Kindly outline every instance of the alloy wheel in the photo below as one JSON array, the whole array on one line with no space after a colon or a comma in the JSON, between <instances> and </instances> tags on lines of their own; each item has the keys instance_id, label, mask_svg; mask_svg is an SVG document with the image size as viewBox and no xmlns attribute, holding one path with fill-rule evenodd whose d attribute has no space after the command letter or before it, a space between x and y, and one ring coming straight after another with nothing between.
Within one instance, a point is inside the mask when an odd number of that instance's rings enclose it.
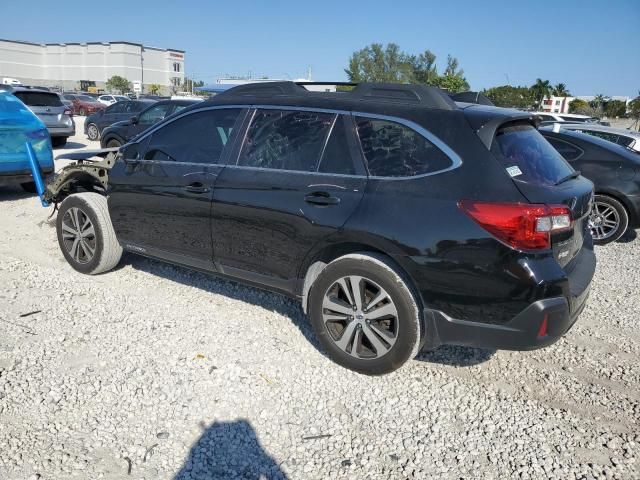
<instances>
[{"instance_id":1,"label":"alloy wheel","mask_svg":"<svg viewBox=\"0 0 640 480\"><path fill-rule=\"evenodd\" d=\"M96 238L95 229L89 217L83 211L76 207L71 207L65 212L62 222L62 235L64 246L71 257L78 263L85 264L92 260L95 254L96 248Z\"/></svg>"},{"instance_id":2,"label":"alloy wheel","mask_svg":"<svg viewBox=\"0 0 640 480\"><path fill-rule=\"evenodd\" d=\"M97 139L99 135L97 126L93 124L90 124L87 129L88 136L91 140L95 140Z\"/></svg>"},{"instance_id":3,"label":"alloy wheel","mask_svg":"<svg viewBox=\"0 0 640 480\"><path fill-rule=\"evenodd\" d=\"M367 278L359 276L347 276L339 279L331 285L324 295L322 314L325 327L336 346L346 353L358 359L374 359L382 357L392 348L398 337L398 314L397 309L390 295L377 283Z\"/></svg>"},{"instance_id":4,"label":"alloy wheel","mask_svg":"<svg viewBox=\"0 0 640 480\"><path fill-rule=\"evenodd\" d=\"M595 240L605 240L613 236L618 229L620 224L620 216L614 207L606 203L595 201L589 219L589 226L592 235Z\"/></svg>"}]
</instances>

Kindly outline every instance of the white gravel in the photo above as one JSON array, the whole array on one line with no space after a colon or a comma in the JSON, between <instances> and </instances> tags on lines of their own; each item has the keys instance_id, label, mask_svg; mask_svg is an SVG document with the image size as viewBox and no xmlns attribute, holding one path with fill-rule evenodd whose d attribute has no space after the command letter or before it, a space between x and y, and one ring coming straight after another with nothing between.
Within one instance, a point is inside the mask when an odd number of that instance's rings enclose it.
<instances>
[{"instance_id":1,"label":"white gravel","mask_svg":"<svg viewBox=\"0 0 640 480\"><path fill-rule=\"evenodd\" d=\"M372 379L341 368L322 355L299 305L283 297L132 255L125 255L119 270L96 277L83 276L69 268L58 249L53 222L46 222L49 211L17 189L4 188L0 190L0 462L0 479L148 479L289 478L293 479L480 478L640 478L640 239L597 249L599 264L587 309L569 335L550 348L531 352L497 352L449 347L425 353L394 374Z\"/></svg>"}]
</instances>

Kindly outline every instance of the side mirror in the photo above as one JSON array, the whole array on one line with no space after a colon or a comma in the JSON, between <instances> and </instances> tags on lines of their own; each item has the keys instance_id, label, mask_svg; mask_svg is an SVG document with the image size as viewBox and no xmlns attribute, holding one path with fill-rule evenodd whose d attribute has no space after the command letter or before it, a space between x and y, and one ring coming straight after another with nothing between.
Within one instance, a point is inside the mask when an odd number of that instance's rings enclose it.
<instances>
[{"instance_id":1,"label":"side mirror","mask_svg":"<svg viewBox=\"0 0 640 480\"><path fill-rule=\"evenodd\" d=\"M132 117L131 116L130 122L133 126L134 125L138 124L139 120L139 118L137 115Z\"/></svg>"}]
</instances>

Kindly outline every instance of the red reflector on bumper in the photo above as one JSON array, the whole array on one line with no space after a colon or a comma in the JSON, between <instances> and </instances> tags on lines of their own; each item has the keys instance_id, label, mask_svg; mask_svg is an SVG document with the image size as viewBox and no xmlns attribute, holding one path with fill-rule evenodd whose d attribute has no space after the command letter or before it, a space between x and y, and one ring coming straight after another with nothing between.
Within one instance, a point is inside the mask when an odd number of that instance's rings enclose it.
<instances>
[{"instance_id":1,"label":"red reflector on bumper","mask_svg":"<svg viewBox=\"0 0 640 480\"><path fill-rule=\"evenodd\" d=\"M548 316L546 313L540 326L537 337L540 338L547 336L548 324Z\"/></svg>"}]
</instances>

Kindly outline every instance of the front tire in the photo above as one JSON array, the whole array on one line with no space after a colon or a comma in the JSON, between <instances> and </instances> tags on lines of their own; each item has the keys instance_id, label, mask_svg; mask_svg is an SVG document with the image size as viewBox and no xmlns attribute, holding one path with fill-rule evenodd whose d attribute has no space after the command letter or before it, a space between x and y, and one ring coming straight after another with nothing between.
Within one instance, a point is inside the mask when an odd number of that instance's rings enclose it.
<instances>
[{"instance_id":1,"label":"front tire","mask_svg":"<svg viewBox=\"0 0 640 480\"><path fill-rule=\"evenodd\" d=\"M87 126L87 136L89 140L94 141L98 140L100 135L99 134L99 130L96 124L92 123Z\"/></svg>"},{"instance_id":2,"label":"front tire","mask_svg":"<svg viewBox=\"0 0 640 480\"><path fill-rule=\"evenodd\" d=\"M106 143L106 148L119 148L122 144L120 141L114 138L109 140Z\"/></svg>"},{"instance_id":3,"label":"front tire","mask_svg":"<svg viewBox=\"0 0 640 480\"><path fill-rule=\"evenodd\" d=\"M84 108L80 108L79 111L79 116L86 116L86 112Z\"/></svg>"},{"instance_id":4,"label":"front tire","mask_svg":"<svg viewBox=\"0 0 640 480\"><path fill-rule=\"evenodd\" d=\"M629 216L625 207L616 199L606 195L595 195L593 207L589 219L589 225L594 241L595 245L604 245L616 241L627 231L629 223Z\"/></svg>"},{"instance_id":5,"label":"front tire","mask_svg":"<svg viewBox=\"0 0 640 480\"><path fill-rule=\"evenodd\" d=\"M68 263L76 270L82 273L94 275L102 273L112 269L118 264L122 255L122 249L118 242L112 225L109 216L106 197L95 192L86 192L68 196L61 204L56 222L58 241L63 254Z\"/></svg>"},{"instance_id":6,"label":"front tire","mask_svg":"<svg viewBox=\"0 0 640 480\"><path fill-rule=\"evenodd\" d=\"M385 258L367 254L353 254L338 258L326 266L312 286L309 298L310 320L318 339L332 360L346 368L368 375L379 375L389 373L397 369L418 353L420 342L420 313L416 299L402 275Z\"/></svg>"}]
</instances>

